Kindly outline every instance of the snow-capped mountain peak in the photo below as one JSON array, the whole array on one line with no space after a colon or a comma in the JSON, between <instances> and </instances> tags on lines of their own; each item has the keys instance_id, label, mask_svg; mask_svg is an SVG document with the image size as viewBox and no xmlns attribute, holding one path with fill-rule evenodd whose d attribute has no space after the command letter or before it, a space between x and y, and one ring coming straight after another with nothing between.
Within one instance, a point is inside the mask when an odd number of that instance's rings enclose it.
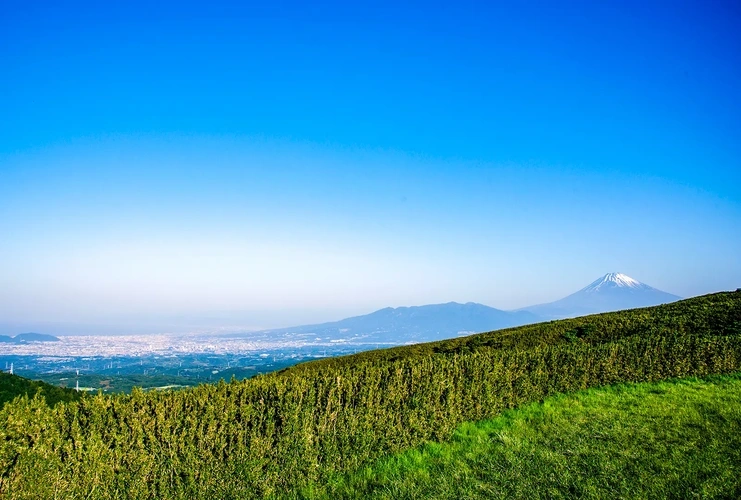
<instances>
[{"instance_id":1,"label":"snow-capped mountain peak","mask_svg":"<svg viewBox=\"0 0 741 500\"><path fill-rule=\"evenodd\" d=\"M543 317L555 319L641 307L645 307L672 302L680 299L680 297L654 288L638 281L622 273L608 273L582 289L557 301L533 306L523 309Z\"/></svg>"},{"instance_id":2,"label":"snow-capped mountain peak","mask_svg":"<svg viewBox=\"0 0 741 500\"><path fill-rule=\"evenodd\" d=\"M619 288L642 289L649 289L652 288L622 273L609 273L593 282L582 290L588 292L595 292L605 288Z\"/></svg>"}]
</instances>

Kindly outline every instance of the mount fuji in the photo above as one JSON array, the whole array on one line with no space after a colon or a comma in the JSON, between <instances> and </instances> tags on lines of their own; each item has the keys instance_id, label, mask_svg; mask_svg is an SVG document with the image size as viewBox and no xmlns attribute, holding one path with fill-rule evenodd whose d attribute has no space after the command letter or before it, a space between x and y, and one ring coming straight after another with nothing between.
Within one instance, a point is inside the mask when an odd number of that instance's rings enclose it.
<instances>
[{"instance_id":1,"label":"mount fuji","mask_svg":"<svg viewBox=\"0 0 741 500\"><path fill-rule=\"evenodd\" d=\"M640 282L622 273L608 273L575 293L554 302L527 307L519 310L530 312L545 319L557 319L618 310L652 306L676 301L681 299L681 297L662 291Z\"/></svg>"}]
</instances>

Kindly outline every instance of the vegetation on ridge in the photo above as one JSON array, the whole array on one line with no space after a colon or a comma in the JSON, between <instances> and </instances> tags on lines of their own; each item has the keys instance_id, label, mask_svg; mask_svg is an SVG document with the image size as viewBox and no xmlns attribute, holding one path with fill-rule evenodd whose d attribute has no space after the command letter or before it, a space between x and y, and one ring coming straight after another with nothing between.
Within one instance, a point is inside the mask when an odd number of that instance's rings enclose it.
<instances>
[{"instance_id":1,"label":"vegetation on ridge","mask_svg":"<svg viewBox=\"0 0 741 500\"><path fill-rule=\"evenodd\" d=\"M0 494L10 498L218 498L246 498L288 494L308 485L368 465L383 455L398 452L428 441L448 439L460 423L494 417L504 410L542 399L553 394L620 382L654 381L672 377L734 372L741 368L741 293L720 293L662 306L533 325L463 338L313 362L265 376L167 393L145 393L137 389L127 396L98 395L48 408L42 398L19 398L0 409Z\"/></svg>"},{"instance_id":2,"label":"vegetation on ridge","mask_svg":"<svg viewBox=\"0 0 741 500\"><path fill-rule=\"evenodd\" d=\"M11 401L19 396L34 397L37 393L44 396L46 404L53 406L61 402L77 401L80 397L80 393L70 389L57 387L41 381L30 380L17 376L6 373L0 372L0 407L5 403Z\"/></svg>"},{"instance_id":3,"label":"vegetation on ridge","mask_svg":"<svg viewBox=\"0 0 741 500\"><path fill-rule=\"evenodd\" d=\"M602 344L634 335L665 334L669 332L676 334L688 334L711 333L715 335L741 334L741 288L734 292L726 292L708 295L657 306L550 321L445 340L364 352L353 355L318 360L300 364L283 370L290 371L321 369L326 366L351 365L361 361L394 361L407 358L439 354L448 355L463 354L486 348L503 349L527 349L543 346L578 340L593 345Z\"/></svg>"}]
</instances>

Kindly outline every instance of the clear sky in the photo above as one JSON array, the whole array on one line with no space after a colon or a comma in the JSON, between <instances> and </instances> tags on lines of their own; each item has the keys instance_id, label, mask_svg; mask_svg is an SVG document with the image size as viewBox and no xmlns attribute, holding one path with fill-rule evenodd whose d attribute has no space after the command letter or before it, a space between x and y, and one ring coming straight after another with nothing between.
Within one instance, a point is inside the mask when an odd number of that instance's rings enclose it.
<instances>
[{"instance_id":1,"label":"clear sky","mask_svg":"<svg viewBox=\"0 0 741 500\"><path fill-rule=\"evenodd\" d=\"M505 309L558 299L608 272L621 272L666 291L686 297L741 286L741 9L738 2L444 2L336 2L20 2L5 0L0 5L0 334L38 329L49 333L163 331L217 327L270 327L338 319L384 307L453 301L474 301Z\"/></svg>"}]
</instances>

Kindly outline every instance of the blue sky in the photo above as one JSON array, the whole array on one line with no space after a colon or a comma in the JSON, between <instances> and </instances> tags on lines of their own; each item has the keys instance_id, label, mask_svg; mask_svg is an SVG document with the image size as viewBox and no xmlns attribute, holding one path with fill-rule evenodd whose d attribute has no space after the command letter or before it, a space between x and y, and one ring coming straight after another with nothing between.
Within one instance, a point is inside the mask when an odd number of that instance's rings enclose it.
<instances>
[{"instance_id":1,"label":"blue sky","mask_svg":"<svg viewBox=\"0 0 741 500\"><path fill-rule=\"evenodd\" d=\"M741 286L741 33L741 8L732 2L547 2L432 4L428 3L187 3L51 3L10 1L0 6L0 334L35 328L58 333L102 331L155 331L222 326L265 327L334 319L383 307L451 301L476 301L503 309L558 299L607 272L618 271L672 293L688 296Z\"/></svg>"}]
</instances>

